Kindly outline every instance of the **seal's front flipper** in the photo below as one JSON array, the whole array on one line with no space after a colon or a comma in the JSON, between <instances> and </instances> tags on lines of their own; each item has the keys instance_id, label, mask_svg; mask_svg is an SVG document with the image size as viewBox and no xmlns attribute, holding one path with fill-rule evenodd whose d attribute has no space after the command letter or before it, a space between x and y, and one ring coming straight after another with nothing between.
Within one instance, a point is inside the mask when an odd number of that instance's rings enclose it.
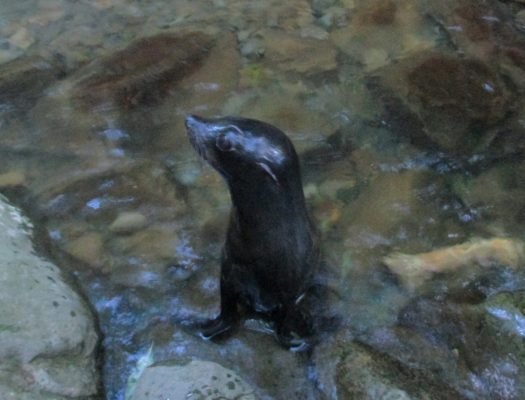
<instances>
[{"instance_id":1,"label":"seal's front flipper","mask_svg":"<svg viewBox=\"0 0 525 400\"><path fill-rule=\"evenodd\" d=\"M238 324L240 317L237 305L237 297L234 292L228 289L223 278L221 278L221 310L220 315L216 318L208 321L201 325L201 330L199 334L203 339L209 340L227 333L235 328Z\"/></svg>"},{"instance_id":2,"label":"seal's front flipper","mask_svg":"<svg viewBox=\"0 0 525 400\"><path fill-rule=\"evenodd\" d=\"M225 334L233 329L237 324L235 320L223 318L224 317L220 316L215 319L210 320L202 324L199 334L200 337L206 340L209 340Z\"/></svg>"}]
</instances>

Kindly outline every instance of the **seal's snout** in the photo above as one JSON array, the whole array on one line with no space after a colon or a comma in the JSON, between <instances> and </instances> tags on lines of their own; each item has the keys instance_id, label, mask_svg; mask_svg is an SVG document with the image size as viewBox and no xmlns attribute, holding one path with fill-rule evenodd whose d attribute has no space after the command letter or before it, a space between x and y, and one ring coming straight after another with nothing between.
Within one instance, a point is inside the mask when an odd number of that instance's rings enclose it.
<instances>
[{"instance_id":1,"label":"seal's snout","mask_svg":"<svg viewBox=\"0 0 525 400\"><path fill-rule=\"evenodd\" d=\"M190 142L196 150L200 156L211 163L213 158L212 152L210 150L214 141L214 134L212 128L211 130L209 121L204 118L190 114L186 116L185 123L186 129Z\"/></svg>"},{"instance_id":2,"label":"seal's snout","mask_svg":"<svg viewBox=\"0 0 525 400\"><path fill-rule=\"evenodd\" d=\"M203 120L195 115L190 114L186 117L185 122L186 128L189 130L195 130L195 128L203 123Z\"/></svg>"},{"instance_id":3,"label":"seal's snout","mask_svg":"<svg viewBox=\"0 0 525 400\"><path fill-rule=\"evenodd\" d=\"M214 130L215 126L211 120L194 115L190 114L185 118L185 123L186 129L189 135L197 138L201 138L201 140L206 140L211 139L214 135Z\"/></svg>"}]
</instances>

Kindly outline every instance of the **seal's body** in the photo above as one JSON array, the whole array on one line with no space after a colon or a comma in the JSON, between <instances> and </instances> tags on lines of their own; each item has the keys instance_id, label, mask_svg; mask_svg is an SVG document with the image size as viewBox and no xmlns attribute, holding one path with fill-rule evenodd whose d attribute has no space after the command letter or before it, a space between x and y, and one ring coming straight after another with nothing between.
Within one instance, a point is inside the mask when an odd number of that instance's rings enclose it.
<instances>
[{"instance_id":1,"label":"seal's body","mask_svg":"<svg viewBox=\"0 0 525 400\"><path fill-rule=\"evenodd\" d=\"M219 317L208 324L202 333L203 337L210 338L230 330L240 318L238 305L267 317L275 323L275 329L280 341L289 347L302 344L293 338L308 336L312 333L312 321L304 301L307 293L313 286L319 263L319 255L317 235L306 210L297 155L291 142L285 134L275 127L260 121L233 117L206 119L189 115L186 120L187 131L191 142L199 154L225 178L233 201L226 241L223 249L220 281L221 299L221 311Z\"/></svg>"}]
</instances>

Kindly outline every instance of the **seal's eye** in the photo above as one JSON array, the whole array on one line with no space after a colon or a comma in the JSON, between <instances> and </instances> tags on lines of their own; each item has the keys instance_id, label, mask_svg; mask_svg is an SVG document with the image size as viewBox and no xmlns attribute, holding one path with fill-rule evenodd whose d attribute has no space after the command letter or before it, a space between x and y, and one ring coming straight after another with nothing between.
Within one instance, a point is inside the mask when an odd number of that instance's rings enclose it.
<instances>
[{"instance_id":1,"label":"seal's eye","mask_svg":"<svg viewBox=\"0 0 525 400\"><path fill-rule=\"evenodd\" d=\"M224 152L230 151L233 150L233 144L231 140L227 138L225 134L221 134L217 136L216 141L216 145L218 149Z\"/></svg>"}]
</instances>

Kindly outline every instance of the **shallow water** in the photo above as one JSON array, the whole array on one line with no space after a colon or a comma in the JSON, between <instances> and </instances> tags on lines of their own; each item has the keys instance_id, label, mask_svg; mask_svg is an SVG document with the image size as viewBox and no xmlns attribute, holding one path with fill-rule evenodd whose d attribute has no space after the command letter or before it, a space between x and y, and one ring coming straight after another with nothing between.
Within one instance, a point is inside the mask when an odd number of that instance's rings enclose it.
<instances>
[{"instance_id":1,"label":"shallow water","mask_svg":"<svg viewBox=\"0 0 525 400\"><path fill-rule=\"evenodd\" d=\"M525 43L523 2L479 1L361 1L357 0L281 1L156 1L99 0L93 1L25 1L0 3L0 189L27 207L49 236L46 249L65 268L74 273L97 313L104 338L104 382L107 399L123 399L129 374L153 343L154 360L213 359L243 375L261 398L334 398L334 389L340 398L383 398L373 390L352 392L339 367L337 376L321 362L323 349L313 359L283 351L270 336L248 326L218 344L201 341L189 325L218 313L218 261L230 204L227 190L219 175L199 160L186 138L183 122L185 114L239 115L261 119L278 126L290 136L301 156L304 188L310 210L323 235L324 253L341 272L344 324L339 336L363 346L387 368L401 368L406 375L383 380L416 398L420 395L417 379L428 385L431 398L522 398L525 392L523 343L499 344L499 337L523 339L523 256L491 243L479 245L479 238L503 238L519 245L524 238L525 204L525 101ZM455 267L439 252L437 264L414 271L388 269L384 257L393 253L419 254L468 242L475 243L470 256L460 249ZM118 214L134 211L133 221L124 228L114 227ZM486 328L475 334L478 322ZM417 380L408 379L412 367Z\"/></svg>"}]
</instances>

